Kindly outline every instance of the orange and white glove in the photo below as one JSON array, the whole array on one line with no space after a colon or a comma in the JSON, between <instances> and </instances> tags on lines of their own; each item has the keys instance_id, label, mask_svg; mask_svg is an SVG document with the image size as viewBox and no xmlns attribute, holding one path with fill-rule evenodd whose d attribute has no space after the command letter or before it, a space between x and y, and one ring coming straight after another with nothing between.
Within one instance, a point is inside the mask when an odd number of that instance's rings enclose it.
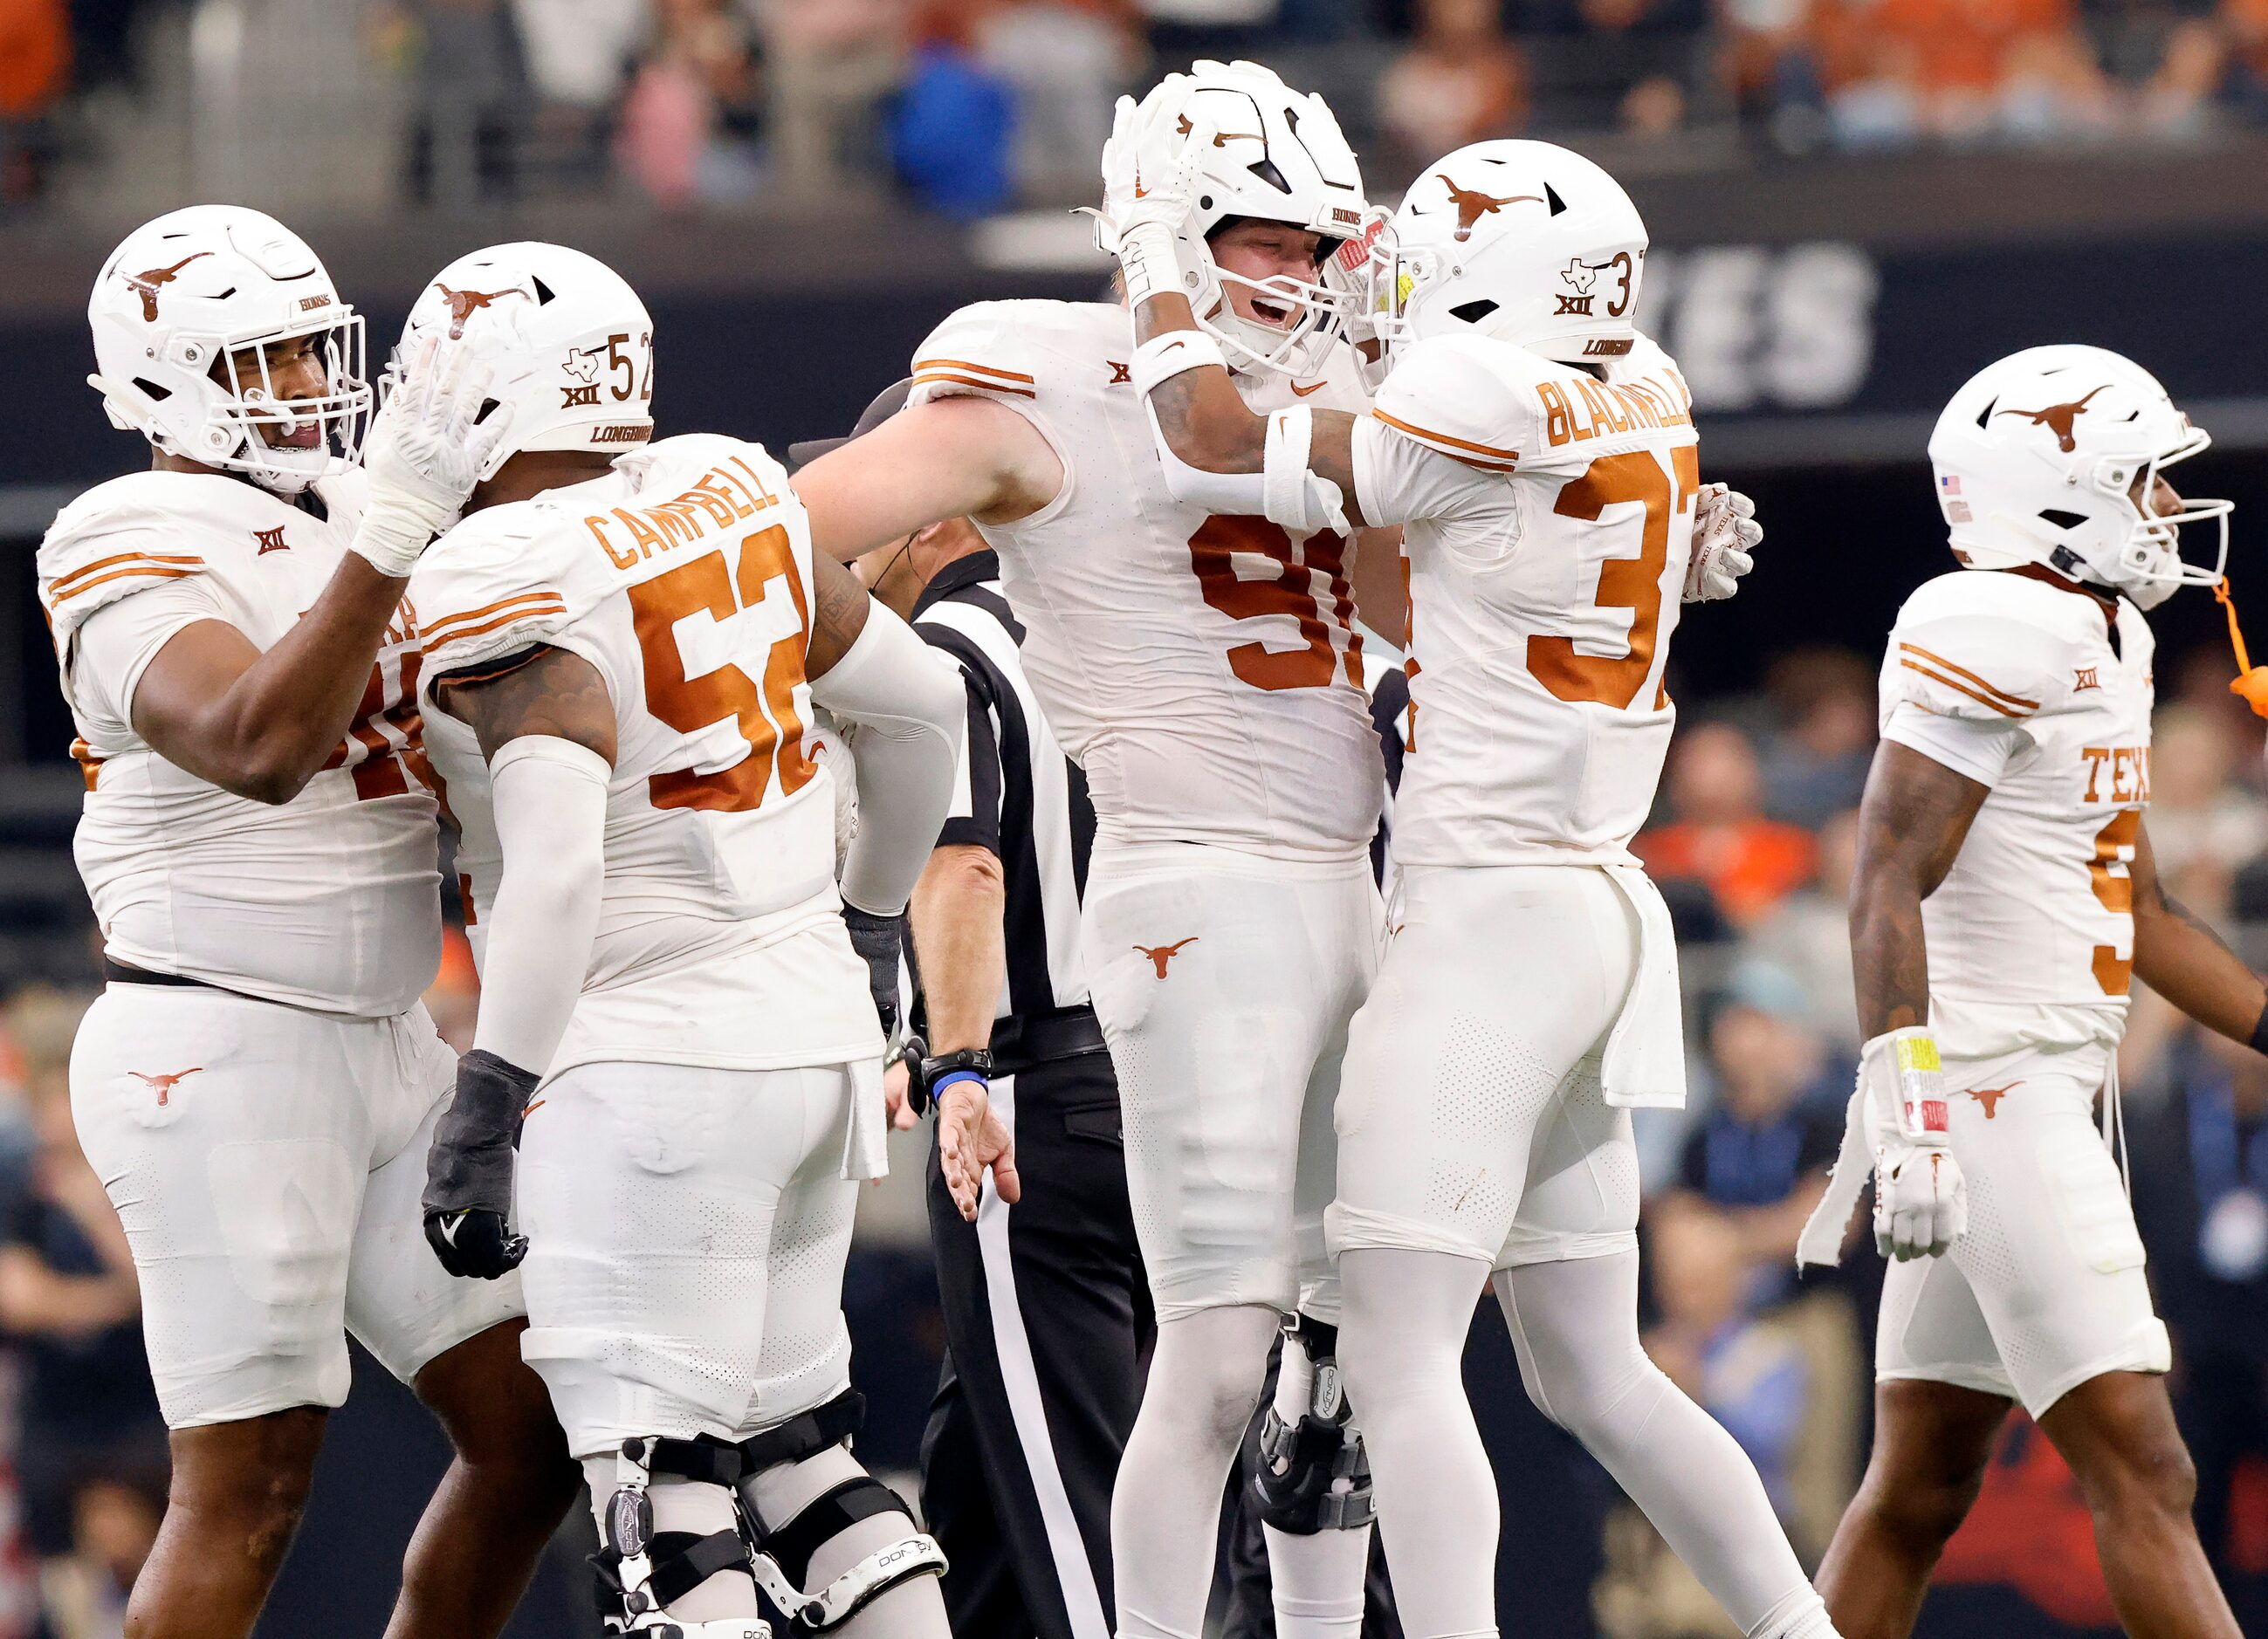
<instances>
[{"instance_id":1,"label":"orange and white glove","mask_svg":"<svg viewBox=\"0 0 2268 1639\"><path fill-rule=\"evenodd\" d=\"M1902 1260L1944 1254L1966 1230L1966 1182L1951 1145L1948 1100L1937 1044L1926 1028L1907 1027L1874 1037L1861 1049L1857 1094L1874 1162L1875 1238L1881 1254Z\"/></svg>"}]
</instances>

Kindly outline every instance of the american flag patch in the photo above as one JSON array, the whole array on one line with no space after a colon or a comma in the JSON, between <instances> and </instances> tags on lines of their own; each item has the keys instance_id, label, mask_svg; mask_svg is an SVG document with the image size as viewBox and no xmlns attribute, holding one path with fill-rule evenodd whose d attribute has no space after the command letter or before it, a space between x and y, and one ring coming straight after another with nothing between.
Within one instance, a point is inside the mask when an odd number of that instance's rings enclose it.
<instances>
[{"instance_id":1,"label":"american flag patch","mask_svg":"<svg viewBox=\"0 0 2268 1639\"><path fill-rule=\"evenodd\" d=\"M1948 496L1958 496L1961 493L1961 481L1957 476L1949 474L1940 475L1939 482L1943 494Z\"/></svg>"}]
</instances>

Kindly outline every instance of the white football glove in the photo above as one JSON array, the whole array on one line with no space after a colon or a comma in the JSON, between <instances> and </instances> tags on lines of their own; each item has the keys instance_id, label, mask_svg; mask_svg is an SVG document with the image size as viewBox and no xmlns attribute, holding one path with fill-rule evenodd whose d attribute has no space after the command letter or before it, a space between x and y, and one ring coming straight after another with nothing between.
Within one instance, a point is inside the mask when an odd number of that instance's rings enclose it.
<instances>
[{"instance_id":1,"label":"white football glove","mask_svg":"<svg viewBox=\"0 0 2268 1639\"><path fill-rule=\"evenodd\" d=\"M1095 218L1097 247L1118 257L1125 272L1130 300L1135 305L1160 291L1181 288L1173 238L1187 224L1201 180L1205 156L1215 134L1210 124L1191 121L1183 114L1185 76L1172 74L1139 102L1122 95L1116 104L1113 132L1102 156L1103 206L1086 212Z\"/></svg>"},{"instance_id":2,"label":"white football glove","mask_svg":"<svg viewBox=\"0 0 2268 1639\"><path fill-rule=\"evenodd\" d=\"M397 373L364 440L363 461L369 484L369 506L350 546L386 575L406 578L426 546L453 522L511 420L511 406L501 405L477 426L475 422L487 396L493 373L461 347L444 350L431 338Z\"/></svg>"},{"instance_id":3,"label":"white football glove","mask_svg":"<svg viewBox=\"0 0 2268 1639\"><path fill-rule=\"evenodd\" d=\"M1697 496L1692 551L1683 590L1683 602L1689 604L1729 599L1738 591L1738 580L1753 570L1752 550L1762 541L1764 531L1754 519L1755 507L1750 498L1722 483L1705 484Z\"/></svg>"},{"instance_id":4,"label":"white football glove","mask_svg":"<svg viewBox=\"0 0 2268 1639\"><path fill-rule=\"evenodd\" d=\"M1903 1260L1943 1254L1966 1230L1966 1182L1950 1143L1948 1105L1937 1046L1928 1030L1910 1026L1874 1037L1862 1047L1857 1096L1861 1100L1866 1137L1874 1160L1874 1221L1877 1246L1883 1255Z\"/></svg>"}]
</instances>

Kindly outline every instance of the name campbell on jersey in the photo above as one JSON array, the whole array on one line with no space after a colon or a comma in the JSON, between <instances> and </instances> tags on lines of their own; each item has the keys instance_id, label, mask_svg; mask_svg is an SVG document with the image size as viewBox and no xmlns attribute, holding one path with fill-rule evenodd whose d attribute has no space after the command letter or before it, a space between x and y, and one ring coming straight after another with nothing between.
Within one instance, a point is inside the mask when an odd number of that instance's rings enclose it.
<instances>
[{"instance_id":1,"label":"name campbell on jersey","mask_svg":"<svg viewBox=\"0 0 2268 1639\"><path fill-rule=\"evenodd\" d=\"M1933 1027L1948 1058L1978 1059L2029 1047L2053 1050L2116 1042L2123 1033L2132 955L2131 864L2149 791L2154 640L2145 616L2122 599L2112 618L2101 599L2007 571L1959 570L1925 583L1901 609L1884 658L1880 687L1881 732L1991 788L1944 882L1921 905L1930 965Z\"/></svg>"},{"instance_id":2,"label":"name campbell on jersey","mask_svg":"<svg viewBox=\"0 0 2268 1639\"><path fill-rule=\"evenodd\" d=\"M1003 588L1028 631L1021 653L1026 672L1056 734L1086 772L1101 830L1128 842L1194 841L1291 857L1351 858L1366 848L1380 812L1383 767L1368 717L1342 538L1326 530L1296 541L1266 519L1211 516L1170 494L1145 409L1127 370L1135 345L1130 315L1118 305L1028 300L977 304L951 315L915 356L913 403L959 393L988 397L1018 410L1046 437L1064 466L1064 488L1045 509L1012 524L979 526L1001 558ZM1316 381L1236 378L1248 404L1263 412L1298 403L1357 411L1365 401L1343 349Z\"/></svg>"},{"instance_id":3,"label":"name campbell on jersey","mask_svg":"<svg viewBox=\"0 0 2268 1639\"><path fill-rule=\"evenodd\" d=\"M540 644L585 658L602 678L617 712L618 747L608 796L602 910L589 976L551 1072L601 1059L755 1069L843 1062L879 1053L879 1023L841 921L835 882L835 776L809 753L813 707L803 666L811 631L811 550L805 516L780 467L759 446L718 436L689 434L623 457L603 477L473 514L426 552L410 584L426 621L423 674L431 752L463 834L460 853L476 954L502 868L487 767L471 728L429 704L439 676L473 676Z\"/></svg>"},{"instance_id":4,"label":"name campbell on jersey","mask_svg":"<svg viewBox=\"0 0 2268 1639\"><path fill-rule=\"evenodd\" d=\"M1402 351L1354 440L1355 474L1361 513L1370 524L1403 523L1411 601L1411 731L1395 805L1395 856L1403 864L1635 864L1629 846L1652 805L1676 715L1662 681L1690 550L1698 469L1690 394L1670 356L1647 340L1606 364L1605 380L1505 342L1476 335L1439 335Z\"/></svg>"},{"instance_id":5,"label":"name campbell on jersey","mask_svg":"<svg viewBox=\"0 0 2268 1639\"><path fill-rule=\"evenodd\" d=\"M311 491L320 514L228 475L155 471L126 475L92 489L60 513L38 552L39 592L51 628L87 789L74 849L110 957L130 966L204 981L249 996L328 1012L387 1018L410 1008L436 973L440 948L435 815L416 707L418 640L412 603L405 599L387 633L352 730L327 765L291 802L274 806L233 795L166 761L133 730L130 705L144 671L173 636L198 621L224 621L263 650L282 638L314 602L339 564L363 509L364 475L352 469L320 479Z\"/></svg>"}]
</instances>

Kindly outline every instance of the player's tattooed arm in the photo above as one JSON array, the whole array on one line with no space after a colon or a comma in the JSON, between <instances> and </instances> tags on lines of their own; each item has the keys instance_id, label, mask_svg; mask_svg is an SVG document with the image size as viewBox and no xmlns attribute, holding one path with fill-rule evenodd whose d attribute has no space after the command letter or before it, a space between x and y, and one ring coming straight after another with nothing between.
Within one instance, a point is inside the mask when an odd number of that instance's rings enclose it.
<instances>
[{"instance_id":1,"label":"player's tattooed arm","mask_svg":"<svg viewBox=\"0 0 2268 1639\"><path fill-rule=\"evenodd\" d=\"M600 675L592 663L568 650L540 644L503 660L444 678L432 691L437 706L475 729L484 758L491 761L510 740L528 736L551 736L583 746L611 764L616 754L617 718L614 702Z\"/></svg>"},{"instance_id":2,"label":"player's tattooed arm","mask_svg":"<svg viewBox=\"0 0 2268 1639\"><path fill-rule=\"evenodd\" d=\"M2191 1018L2237 1042L2260 1047L2268 1038L2268 987L2205 921L2163 891L2146 827L2138 829L2135 860L2132 863L2134 974Z\"/></svg>"},{"instance_id":3,"label":"player's tattooed arm","mask_svg":"<svg viewBox=\"0 0 2268 1639\"><path fill-rule=\"evenodd\" d=\"M1859 1023L1862 1040L1904 1027L1926 1025L1929 1013L1928 964L1920 907L1948 872L1989 788L1902 744L1885 739L1877 749L1860 805L1857 860L1849 911Z\"/></svg>"},{"instance_id":4,"label":"player's tattooed arm","mask_svg":"<svg viewBox=\"0 0 2268 1639\"><path fill-rule=\"evenodd\" d=\"M866 588L847 567L828 556L814 554L812 576L814 604L806 660L806 675L814 678L824 676L852 645L865 627L873 600Z\"/></svg>"},{"instance_id":5,"label":"player's tattooed arm","mask_svg":"<svg viewBox=\"0 0 2268 1639\"><path fill-rule=\"evenodd\" d=\"M1211 364L1182 371L1158 385L1149 395L1149 404L1166 446L1186 466L1216 474L1258 474L1263 470L1268 419L1247 408L1225 367ZM1337 486L1352 522L1362 525L1353 467L1353 431L1356 417L1344 411L1314 410L1307 469ZM1134 314L1138 343L1175 331L1196 332L1194 314L1185 296L1167 290L1142 303Z\"/></svg>"},{"instance_id":6,"label":"player's tattooed arm","mask_svg":"<svg viewBox=\"0 0 2268 1639\"><path fill-rule=\"evenodd\" d=\"M401 603L401 582L382 575L357 554L345 555L309 611L264 653L237 628L221 621L199 621L175 633L144 670L129 708L135 731L166 761L239 797L268 804L284 804L298 795L341 743L352 725L389 622Z\"/></svg>"}]
</instances>

